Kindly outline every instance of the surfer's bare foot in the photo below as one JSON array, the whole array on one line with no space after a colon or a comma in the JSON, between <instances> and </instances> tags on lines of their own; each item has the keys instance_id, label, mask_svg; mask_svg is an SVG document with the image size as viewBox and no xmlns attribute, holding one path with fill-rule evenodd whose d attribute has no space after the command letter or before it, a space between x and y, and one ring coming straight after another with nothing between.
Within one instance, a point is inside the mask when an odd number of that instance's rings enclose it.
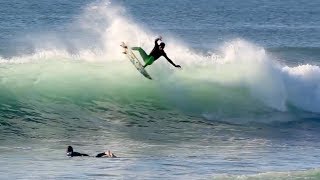
<instances>
[{"instance_id":1,"label":"surfer's bare foot","mask_svg":"<svg viewBox=\"0 0 320 180\"><path fill-rule=\"evenodd\" d=\"M127 54L127 52L122 52L123 54Z\"/></svg>"},{"instance_id":2,"label":"surfer's bare foot","mask_svg":"<svg viewBox=\"0 0 320 180\"><path fill-rule=\"evenodd\" d=\"M112 158L116 158L116 156L109 150L105 152L106 156Z\"/></svg>"}]
</instances>

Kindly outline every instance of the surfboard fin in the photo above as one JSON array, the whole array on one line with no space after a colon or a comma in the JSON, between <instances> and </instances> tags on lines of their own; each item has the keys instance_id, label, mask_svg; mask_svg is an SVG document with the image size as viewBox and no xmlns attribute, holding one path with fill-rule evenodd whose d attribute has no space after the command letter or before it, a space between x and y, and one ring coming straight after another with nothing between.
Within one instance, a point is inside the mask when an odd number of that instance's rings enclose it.
<instances>
[{"instance_id":1,"label":"surfboard fin","mask_svg":"<svg viewBox=\"0 0 320 180\"><path fill-rule=\"evenodd\" d=\"M122 42L120 46L126 49L128 48L126 44L123 42Z\"/></svg>"}]
</instances>

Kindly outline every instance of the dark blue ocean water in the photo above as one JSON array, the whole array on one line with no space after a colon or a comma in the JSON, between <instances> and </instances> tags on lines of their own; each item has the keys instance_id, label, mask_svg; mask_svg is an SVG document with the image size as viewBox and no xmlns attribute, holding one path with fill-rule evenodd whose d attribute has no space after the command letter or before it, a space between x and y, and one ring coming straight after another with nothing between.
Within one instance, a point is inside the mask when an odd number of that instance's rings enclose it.
<instances>
[{"instance_id":1,"label":"dark blue ocean water","mask_svg":"<svg viewBox=\"0 0 320 180\"><path fill-rule=\"evenodd\" d=\"M55 0L32 1L2 0L0 6L0 179L211 179L319 179L319 169L320 87L320 2L315 0L283 1L248 0L244 2L228 0L224 1L208 0L191 1L187 0L167 1L163 0L79 1ZM149 52L153 47L154 39L160 34L166 44L165 52L174 62L182 66L181 70L173 68L163 57L146 69L153 78L152 82L140 75L122 53L119 45L123 40L132 46L140 46ZM69 158L64 155L67 145L72 145L76 151L87 153L92 155L110 149L119 157L115 159L101 158Z\"/></svg>"}]
</instances>

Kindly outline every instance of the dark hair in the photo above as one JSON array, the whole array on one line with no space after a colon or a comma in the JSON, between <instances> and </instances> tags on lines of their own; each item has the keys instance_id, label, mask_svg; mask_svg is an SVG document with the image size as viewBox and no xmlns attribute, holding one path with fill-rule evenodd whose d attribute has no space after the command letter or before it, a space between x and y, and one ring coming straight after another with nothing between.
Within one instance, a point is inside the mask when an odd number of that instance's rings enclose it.
<instances>
[{"instance_id":1,"label":"dark hair","mask_svg":"<svg viewBox=\"0 0 320 180\"><path fill-rule=\"evenodd\" d=\"M163 42L161 42L160 45L160 47L164 48L165 47L165 43Z\"/></svg>"},{"instance_id":2,"label":"dark hair","mask_svg":"<svg viewBox=\"0 0 320 180\"><path fill-rule=\"evenodd\" d=\"M67 151L68 152L73 152L73 150L72 146L68 146Z\"/></svg>"}]
</instances>

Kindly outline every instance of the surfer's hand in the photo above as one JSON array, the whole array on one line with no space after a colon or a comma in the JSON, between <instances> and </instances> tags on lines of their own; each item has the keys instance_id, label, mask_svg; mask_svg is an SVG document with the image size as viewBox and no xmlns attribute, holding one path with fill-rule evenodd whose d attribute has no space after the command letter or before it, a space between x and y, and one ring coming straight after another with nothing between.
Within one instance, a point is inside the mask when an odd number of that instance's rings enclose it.
<instances>
[{"instance_id":1,"label":"surfer's hand","mask_svg":"<svg viewBox=\"0 0 320 180\"><path fill-rule=\"evenodd\" d=\"M179 65L175 65L176 68L181 68L181 66Z\"/></svg>"},{"instance_id":2,"label":"surfer's hand","mask_svg":"<svg viewBox=\"0 0 320 180\"><path fill-rule=\"evenodd\" d=\"M162 36L159 36L158 39L162 41Z\"/></svg>"}]
</instances>

